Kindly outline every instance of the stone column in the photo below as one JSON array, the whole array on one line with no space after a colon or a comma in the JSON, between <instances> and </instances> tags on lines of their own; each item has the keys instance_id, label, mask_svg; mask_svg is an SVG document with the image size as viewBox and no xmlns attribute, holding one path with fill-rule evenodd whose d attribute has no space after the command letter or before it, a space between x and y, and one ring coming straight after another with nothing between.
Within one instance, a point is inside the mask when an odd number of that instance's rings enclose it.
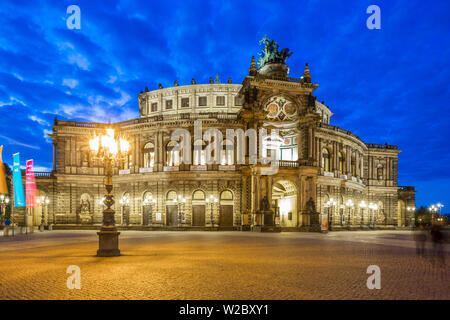
<instances>
[{"instance_id":1,"label":"stone column","mask_svg":"<svg viewBox=\"0 0 450 320\"><path fill-rule=\"evenodd\" d=\"M53 172L56 172L57 170L57 146L55 142L53 140Z\"/></svg>"}]
</instances>

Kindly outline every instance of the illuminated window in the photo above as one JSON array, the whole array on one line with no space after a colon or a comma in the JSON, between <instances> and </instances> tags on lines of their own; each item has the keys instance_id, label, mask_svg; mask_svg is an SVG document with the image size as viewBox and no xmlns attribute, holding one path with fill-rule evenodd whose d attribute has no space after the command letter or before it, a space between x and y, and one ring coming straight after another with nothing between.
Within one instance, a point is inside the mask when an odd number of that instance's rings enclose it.
<instances>
[{"instance_id":1,"label":"illuminated window","mask_svg":"<svg viewBox=\"0 0 450 320\"><path fill-rule=\"evenodd\" d=\"M325 171L329 172L331 171L330 162L330 157L329 153L327 149L323 149L322 158L322 167L323 167Z\"/></svg>"},{"instance_id":2,"label":"illuminated window","mask_svg":"<svg viewBox=\"0 0 450 320\"><path fill-rule=\"evenodd\" d=\"M144 167L147 168L151 168L154 166L155 150L153 143L149 142L144 147Z\"/></svg>"},{"instance_id":3,"label":"illuminated window","mask_svg":"<svg viewBox=\"0 0 450 320\"><path fill-rule=\"evenodd\" d=\"M167 159L166 164L168 166L179 166L180 162L180 155L179 146L178 142L174 141L170 141L167 145L166 150Z\"/></svg>"},{"instance_id":4,"label":"illuminated window","mask_svg":"<svg viewBox=\"0 0 450 320\"><path fill-rule=\"evenodd\" d=\"M339 152L338 155L339 168L339 172L342 174L345 174L345 161L343 153Z\"/></svg>"},{"instance_id":5,"label":"illuminated window","mask_svg":"<svg viewBox=\"0 0 450 320\"><path fill-rule=\"evenodd\" d=\"M198 190L194 191L192 198L194 200L204 200L205 198L205 193L201 190Z\"/></svg>"},{"instance_id":6,"label":"illuminated window","mask_svg":"<svg viewBox=\"0 0 450 320\"><path fill-rule=\"evenodd\" d=\"M223 200L233 200L233 195L231 191L227 190L223 191L220 195L220 199Z\"/></svg>"}]
</instances>

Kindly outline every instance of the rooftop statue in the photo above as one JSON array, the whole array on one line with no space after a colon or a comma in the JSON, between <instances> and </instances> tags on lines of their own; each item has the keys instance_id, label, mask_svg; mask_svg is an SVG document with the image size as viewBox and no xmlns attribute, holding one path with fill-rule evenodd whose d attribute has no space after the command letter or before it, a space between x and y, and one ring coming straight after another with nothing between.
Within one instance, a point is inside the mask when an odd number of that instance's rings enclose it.
<instances>
[{"instance_id":1,"label":"rooftop statue","mask_svg":"<svg viewBox=\"0 0 450 320\"><path fill-rule=\"evenodd\" d=\"M260 55L258 62L258 67L261 68L266 64L275 63L285 63L285 60L291 56L294 53L292 52L289 53L289 48L282 49L279 53L279 46L277 42L273 40L271 40L266 36L261 40L260 40L259 44L264 44L264 47L259 55Z\"/></svg>"}]
</instances>

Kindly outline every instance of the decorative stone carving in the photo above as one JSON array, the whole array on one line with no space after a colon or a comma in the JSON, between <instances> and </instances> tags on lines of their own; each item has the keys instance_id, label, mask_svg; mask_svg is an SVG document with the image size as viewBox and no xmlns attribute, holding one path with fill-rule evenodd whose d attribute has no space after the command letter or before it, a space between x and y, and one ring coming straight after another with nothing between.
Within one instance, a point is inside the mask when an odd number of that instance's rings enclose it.
<instances>
[{"instance_id":1,"label":"decorative stone carving","mask_svg":"<svg viewBox=\"0 0 450 320\"><path fill-rule=\"evenodd\" d=\"M81 224L90 224L92 223L93 209L91 203L92 205L92 200L89 194L83 194L80 199L79 214L79 220Z\"/></svg>"}]
</instances>

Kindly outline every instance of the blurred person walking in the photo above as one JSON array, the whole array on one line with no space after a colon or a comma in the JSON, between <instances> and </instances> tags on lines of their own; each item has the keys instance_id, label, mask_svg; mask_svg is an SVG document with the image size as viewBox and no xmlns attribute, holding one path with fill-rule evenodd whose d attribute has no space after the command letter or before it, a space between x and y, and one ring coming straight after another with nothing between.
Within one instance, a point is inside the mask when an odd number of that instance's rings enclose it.
<instances>
[{"instance_id":1,"label":"blurred person walking","mask_svg":"<svg viewBox=\"0 0 450 320\"><path fill-rule=\"evenodd\" d=\"M427 237L426 231L425 228L423 224L419 224L419 230L415 232L414 239L416 242L416 254L421 257L424 257L425 253L425 245Z\"/></svg>"},{"instance_id":2,"label":"blurred person walking","mask_svg":"<svg viewBox=\"0 0 450 320\"><path fill-rule=\"evenodd\" d=\"M444 245L444 236L442 231L441 230L441 226L437 224L433 224L433 225L430 232L432 242L434 259L436 259L440 262L441 266L445 266Z\"/></svg>"}]
</instances>

